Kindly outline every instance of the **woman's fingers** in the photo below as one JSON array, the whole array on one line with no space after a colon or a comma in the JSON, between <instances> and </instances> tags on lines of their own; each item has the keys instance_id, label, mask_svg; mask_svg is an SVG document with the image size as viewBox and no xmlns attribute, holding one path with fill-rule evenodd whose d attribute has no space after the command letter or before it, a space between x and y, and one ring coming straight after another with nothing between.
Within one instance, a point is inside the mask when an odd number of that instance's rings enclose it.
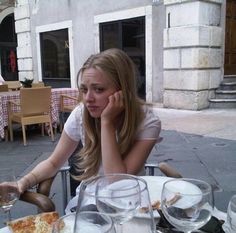
<instances>
[{"instance_id":1,"label":"woman's fingers","mask_svg":"<svg viewBox=\"0 0 236 233\"><path fill-rule=\"evenodd\" d=\"M111 96L114 96L114 101L116 101L118 103L123 105L123 95L122 91L117 91L119 92L115 92L114 95Z\"/></svg>"}]
</instances>

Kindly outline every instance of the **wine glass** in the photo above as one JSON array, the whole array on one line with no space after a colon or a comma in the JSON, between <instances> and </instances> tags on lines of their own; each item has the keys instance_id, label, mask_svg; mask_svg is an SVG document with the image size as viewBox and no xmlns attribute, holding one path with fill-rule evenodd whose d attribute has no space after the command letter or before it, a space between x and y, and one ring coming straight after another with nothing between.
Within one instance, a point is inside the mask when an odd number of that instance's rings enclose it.
<instances>
[{"instance_id":1,"label":"wine glass","mask_svg":"<svg viewBox=\"0 0 236 233\"><path fill-rule=\"evenodd\" d=\"M213 207L213 197L212 190L211 186L207 183L203 181L194 179L182 178L184 179L172 179L164 183L162 191L161 200L161 205L162 211L168 222L178 229L186 233L191 233L191 232L200 228L206 224L210 220Z\"/></svg>"},{"instance_id":2,"label":"wine glass","mask_svg":"<svg viewBox=\"0 0 236 233\"><path fill-rule=\"evenodd\" d=\"M7 216L6 222L7 221L11 221L11 217L10 210L11 208L19 197L20 195L16 179L14 172L12 169L0 169L0 207L4 212Z\"/></svg>"},{"instance_id":3,"label":"wine glass","mask_svg":"<svg viewBox=\"0 0 236 233\"><path fill-rule=\"evenodd\" d=\"M108 174L94 177L82 182L80 187L78 203L77 208L77 212L86 211L98 211L111 216L114 222L117 233L122 231L121 225L125 222L132 218L140 205L140 188L139 183L135 176L124 174Z\"/></svg>"},{"instance_id":4,"label":"wine glass","mask_svg":"<svg viewBox=\"0 0 236 233\"><path fill-rule=\"evenodd\" d=\"M84 212L77 213L73 213L65 215L60 218L53 224L53 228L52 233L112 233L113 227L113 223L112 219L108 216L98 212L86 211L82 211Z\"/></svg>"},{"instance_id":5,"label":"wine glass","mask_svg":"<svg viewBox=\"0 0 236 233\"><path fill-rule=\"evenodd\" d=\"M236 232L236 195L233 195L230 200L228 205L227 214L227 225L229 229L228 229L230 233Z\"/></svg>"},{"instance_id":6,"label":"wine glass","mask_svg":"<svg viewBox=\"0 0 236 233\"><path fill-rule=\"evenodd\" d=\"M155 222L152 204L151 201L147 183L143 178L136 176L137 181L138 180L140 188L140 204L137 208L137 210L135 214L131 220L125 224L123 224L123 228L124 232L131 232L129 231L136 232L157 233L156 226L157 222ZM157 212L156 211L157 217L159 216Z\"/></svg>"}]
</instances>

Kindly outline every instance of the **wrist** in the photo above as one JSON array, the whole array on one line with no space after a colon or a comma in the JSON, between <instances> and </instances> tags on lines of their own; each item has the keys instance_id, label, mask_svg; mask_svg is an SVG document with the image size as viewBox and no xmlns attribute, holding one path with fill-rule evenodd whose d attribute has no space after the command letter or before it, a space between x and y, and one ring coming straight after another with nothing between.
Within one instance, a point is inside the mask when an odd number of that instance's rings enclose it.
<instances>
[{"instance_id":1,"label":"wrist","mask_svg":"<svg viewBox=\"0 0 236 233\"><path fill-rule=\"evenodd\" d=\"M24 178L26 177L22 177L19 181L18 179L17 185L18 184L19 191L21 194L25 192L29 187L28 188L28 183L26 179Z\"/></svg>"}]
</instances>

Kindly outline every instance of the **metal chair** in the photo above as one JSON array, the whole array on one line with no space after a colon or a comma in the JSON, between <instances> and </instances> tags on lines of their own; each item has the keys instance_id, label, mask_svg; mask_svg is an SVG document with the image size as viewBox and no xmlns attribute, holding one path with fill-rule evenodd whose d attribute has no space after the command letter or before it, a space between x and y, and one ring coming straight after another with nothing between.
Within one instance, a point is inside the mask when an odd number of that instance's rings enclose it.
<instances>
[{"instance_id":1,"label":"metal chair","mask_svg":"<svg viewBox=\"0 0 236 233\"><path fill-rule=\"evenodd\" d=\"M38 208L39 212L46 212L55 211L55 206L53 202L49 197L51 186L55 177L51 178L41 182L36 188L36 192L32 191L27 191L20 196L20 200L36 205ZM162 163L154 164L145 163L145 168L147 172L147 174L153 176L155 171L155 169L159 169L162 173L168 177L181 178L181 174L168 164L165 162L160 162ZM70 166L65 166L60 169L59 172L61 176L62 184L63 207L64 210L69 200L68 193L69 193L68 188L68 178Z\"/></svg>"}]
</instances>

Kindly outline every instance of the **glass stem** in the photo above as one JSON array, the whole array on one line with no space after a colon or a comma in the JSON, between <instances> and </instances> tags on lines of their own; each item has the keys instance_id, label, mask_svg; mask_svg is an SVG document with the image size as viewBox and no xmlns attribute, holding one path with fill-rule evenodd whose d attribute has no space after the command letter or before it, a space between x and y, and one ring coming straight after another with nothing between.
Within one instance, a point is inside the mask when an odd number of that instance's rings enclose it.
<instances>
[{"instance_id":1,"label":"glass stem","mask_svg":"<svg viewBox=\"0 0 236 233\"><path fill-rule=\"evenodd\" d=\"M114 224L115 226L116 233L123 233L123 228L122 224L116 223Z\"/></svg>"},{"instance_id":2,"label":"glass stem","mask_svg":"<svg viewBox=\"0 0 236 233\"><path fill-rule=\"evenodd\" d=\"M11 214L10 209L5 211L6 215L6 222L9 221L7 222L11 221Z\"/></svg>"}]
</instances>

